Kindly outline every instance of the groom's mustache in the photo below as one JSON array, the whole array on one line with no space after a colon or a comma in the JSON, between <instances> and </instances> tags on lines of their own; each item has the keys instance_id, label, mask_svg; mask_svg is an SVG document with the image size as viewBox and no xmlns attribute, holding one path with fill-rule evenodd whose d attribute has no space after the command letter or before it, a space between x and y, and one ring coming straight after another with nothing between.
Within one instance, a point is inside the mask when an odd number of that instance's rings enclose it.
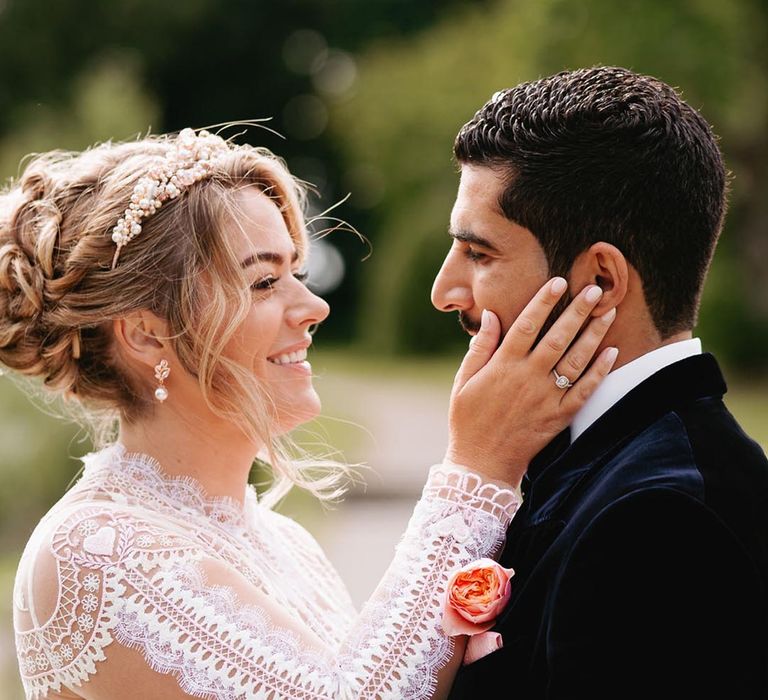
<instances>
[{"instance_id":1,"label":"groom's mustache","mask_svg":"<svg viewBox=\"0 0 768 700\"><path fill-rule=\"evenodd\" d=\"M537 344L551 327L560 315L567 307L574 297L569 292L555 304L551 313L538 335L536 341ZM474 320L465 311L458 311L458 321L463 330L469 334L475 334L479 332L480 328L480 320Z\"/></svg>"},{"instance_id":2,"label":"groom's mustache","mask_svg":"<svg viewBox=\"0 0 768 700\"><path fill-rule=\"evenodd\" d=\"M472 334L476 334L480 329L480 320L475 321L468 316L465 312L459 310L458 315L458 319L459 323L465 332Z\"/></svg>"}]
</instances>

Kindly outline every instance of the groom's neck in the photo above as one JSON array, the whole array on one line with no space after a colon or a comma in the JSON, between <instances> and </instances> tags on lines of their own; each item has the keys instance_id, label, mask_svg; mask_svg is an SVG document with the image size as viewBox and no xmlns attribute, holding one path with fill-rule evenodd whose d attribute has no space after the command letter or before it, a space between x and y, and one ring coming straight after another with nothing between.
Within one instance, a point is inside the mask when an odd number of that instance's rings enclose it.
<instances>
[{"instance_id":1,"label":"groom's neck","mask_svg":"<svg viewBox=\"0 0 768 700\"><path fill-rule=\"evenodd\" d=\"M617 369L648 353L661 347L692 338L692 333L690 329L662 338L655 326L650 320L627 314L623 317L619 308L616 320L602 344L601 348L612 346L618 347L619 354L613 370Z\"/></svg>"}]
</instances>

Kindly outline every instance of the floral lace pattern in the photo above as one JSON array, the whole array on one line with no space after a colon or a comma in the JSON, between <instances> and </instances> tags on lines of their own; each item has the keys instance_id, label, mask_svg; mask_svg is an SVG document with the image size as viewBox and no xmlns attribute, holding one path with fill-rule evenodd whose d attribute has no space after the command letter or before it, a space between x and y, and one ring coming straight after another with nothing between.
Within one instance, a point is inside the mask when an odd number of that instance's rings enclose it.
<instances>
[{"instance_id":1,"label":"floral lace pattern","mask_svg":"<svg viewBox=\"0 0 768 700\"><path fill-rule=\"evenodd\" d=\"M480 477L459 468L435 466L384 578L360 614L356 613L341 581L311 536L294 522L263 507L249 488L242 505L230 499L209 499L194 480L168 477L151 457L129 454L118 444L86 458L84 477L40 522L20 562L14 593L14 617L19 665L27 698L40 698L64 688L75 690L97 672L97 663L129 649L139 649L151 670L173 675L180 690L194 697L233 700L237 698L429 698L434 689L436 673L450 655L452 641L440 630L440 604L451 571L471 560L496 553L520 501L515 493L483 482Z\"/></svg>"}]
</instances>

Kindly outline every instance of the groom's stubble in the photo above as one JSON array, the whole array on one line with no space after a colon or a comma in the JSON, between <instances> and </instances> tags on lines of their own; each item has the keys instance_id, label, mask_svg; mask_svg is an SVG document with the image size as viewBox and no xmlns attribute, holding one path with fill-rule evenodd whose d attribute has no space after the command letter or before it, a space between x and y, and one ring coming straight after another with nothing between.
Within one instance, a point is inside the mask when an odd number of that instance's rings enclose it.
<instances>
[{"instance_id":1,"label":"groom's stubble","mask_svg":"<svg viewBox=\"0 0 768 700\"><path fill-rule=\"evenodd\" d=\"M534 346L540 341L571 302L573 297L569 289L566 295L559 300L555 305L541 330L537 336ZM463 311L458 311L458 322L464 331L472 335L480 331L480 319L474 319L467 313ZM498 344L500 344L507 330L505 330Z\"/></svg>"}]
</instances>

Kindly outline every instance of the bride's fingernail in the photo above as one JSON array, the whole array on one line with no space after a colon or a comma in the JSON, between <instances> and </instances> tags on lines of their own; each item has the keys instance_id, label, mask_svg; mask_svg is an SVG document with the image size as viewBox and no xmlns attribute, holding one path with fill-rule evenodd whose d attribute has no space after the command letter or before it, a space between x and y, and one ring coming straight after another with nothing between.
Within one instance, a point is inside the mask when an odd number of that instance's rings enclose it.
<instances>
[{"instance_id":1,"label":"bride's fingernail","mask_svg":"<svg viewBox=\"0 0 768 700\"><path fill-rule=\"evenodd\" d=\"M594 302L598 300L602 295L602 289L598 286L594 285L586 293L585 297L588 302Z\"/></svg>"},{"instance_id":2,"label":"bride's fingernail","mask_svg":"<svg viewBox=\"0 0 768 700\"><path fill-rule=\"evenodd\" d=\"M609 323L613 321L616 315L616 308L614 307L611 309L599 318L605 323Z\"/></svg>"},{"instance_id":3,"label":"bride's fingernail","mask_svg":"<svg viewBox=\"0 0 768 700\"><path fill-rule=\"evenodd\" d=\"M613 365L618 355L619 351L618 347L610 347L606 352L605 357L605 361L609 366Z\"/></svg>"},{"instance_id":4,"label":"bride's fingernail","mask_svg":"<svg viewBox=\"0 0 768 700\"><path fill-rule=\"evenodd\" d=\"M486 330L488 326L490 319L490 315L487 309L483 309L481 316L481 325L480 330Z\"/></svg>"},{"instance_id":5,"label":"bride's fingernail","mask_svg":"<svg viewBox=\"0 0 768 700\"><path fill-rule=\"evenodd\" d=\"M558 296L564 292L567 286L567 281L561 277L557 277L552 280L551 286L551 290L552 294Z\"/></svg>"}]
</instances>

